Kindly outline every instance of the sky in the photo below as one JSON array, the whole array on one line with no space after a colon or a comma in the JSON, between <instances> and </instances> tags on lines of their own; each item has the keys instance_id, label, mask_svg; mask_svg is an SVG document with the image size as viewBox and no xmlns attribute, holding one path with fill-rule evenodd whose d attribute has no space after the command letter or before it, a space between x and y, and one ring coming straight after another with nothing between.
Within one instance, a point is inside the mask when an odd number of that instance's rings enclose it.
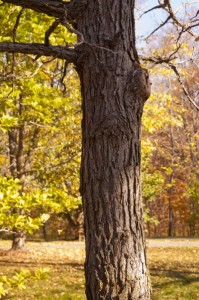
<instances>
[{"instance_id":1,"label":"sky","mask_svg":"<svg viewBox=\"0 0 199 300\"><path fill-rule=\"evenodd\" d=\"M151 12L144 15L137 21L136 26L136 33L138 37L143 36L147 37L157 26L161 24L161 22L165 20L168 15L164 13L162 9L156 9ZM174 10L174 11L180 8L181 6L181 10L178 11L182 13L183 13L185 8L185 3L187 3L192 4L195 8L196 12L199 8L199 0L171 0L171 4ZM144 0L146 1L137 0L138 5L139 7L139 2L141 2L142 10L143 12L153 7L158 5L158 0Z\"/></svg>"}]
</instances>

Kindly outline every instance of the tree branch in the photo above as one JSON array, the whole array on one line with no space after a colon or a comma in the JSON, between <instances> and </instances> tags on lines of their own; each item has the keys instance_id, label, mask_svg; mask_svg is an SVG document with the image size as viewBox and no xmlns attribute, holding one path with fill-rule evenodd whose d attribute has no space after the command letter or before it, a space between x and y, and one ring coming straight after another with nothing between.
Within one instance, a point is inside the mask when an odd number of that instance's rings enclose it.
<instances>
[{"instance_id":1,"label":"tree branch","mask_svg":"<svg viewBox=\"0 0 199 300\"><path fill-rule=\"evenodd\" d=\"M70 4L70 2L66 3L62 3L64 2L57 0L51 1L53 0L30 0L32 1L26 0L2 0L2 2L7 3L13 4L25 8L31 9L38 12L47 14L47 15L59 18L64 14L65 10L68 10L68 8Z\"/></svg>"},{"instance_id":2,"label":"tree branch","mask_svg":"<svg viewBox=\"0 0 199 300\"><path fill-rule=\"evenodd\" d=\"M68 23L67 22L67 13L65 13L64 17L62 17L61 21L63 25L67 28L68 31L73 33L77 35L79 41L78 42L74 44L70 44L69 46L78 46L82 44L83 42L84 44L84 37L82 33L75 29L70 27Z\"/></svg>"},{"instance_id":3,"label":"tree branch","mask_svg":"<svg viewBox=\"0 0 199 300\"><path fill-rule=\"evenodd\" d=\"M186 24L182 24L177 18L174 12L173 11L170 1L171 0L167 0L167 6L164 7L164 10L169 14L171 19L173 20L174 24L175 24L182 29L182 33L179 35L178 40L179 40L183 32L189 31L188 32L189 34L195 37L196 36L194 32L192 31L191 30L192 27L190 25L189 29L188 26Z\"/></svg>"},{"instance_id":4,"label":"tree branch","mask_svg":"<svg viewBox=\"0 0 199 300\"><path fill-rule=\"evenodd\" d=\"M49 38L50 36L57 27L59 25L60 21L59 19L56 19L53 23L45 33L45 45L47 46L51 45L50 44Z\"/></svg>"},{"instance_id":5,"label":"tree branch","mask_svg":"<svg viewBox=\"0 0 199 300\"><path fill-rule=\"evenodd\" d=\"M144 61L150 62L153 63L152 67L155 65L161 64L169 66L169 67L174 73L175 74L180 85L184 94L190 103L198 110L199 110L199 107L196 101L196 96L193 100L191 97L185 85L184 84L180 74L177 68L172 62L172 61L177 58L174 56L178 51L180 49L181 45L178 45L174 52L173 52L167 57L148 57L140 56L140 58ZM192 59L193 63L195 62Z\"/></svg>"},{"instance_id":6,"label":"tree branch","mask_svg":"<svg viewBox=\"0 0 199 300\"><path fill-rule=\"evenodd\" d=\"M143 13L141 16L145 14L154 10L154 9L158 9L162 8L168 15L168 16L164 22L163 22L154 30L150 34L145 40L146 40L157 31L161 28L168 23L168 21L172 20L173 24L179 29L181 29L181 31L178 36L177 41L179 41L183 33L188 32L191 36L196 37L197 37L197 34L191 30L193 28L198 26L198 22L197 24L190 25L188 21L187 24L185 24L179 21L177 17L175 12L174 12L170 2L172 1L168 0L164 0L162 1L158 0L159 4L159 5L152 8ZM197 17L198 13L197 13L195 17L191 18L190 21Z\"/></svg>"},{"instance_id":7,"label":"tree branch","mask_svg":"<svg viewBox=\"0 0 199 300\"><path fill-rule=\"evenodd\" d=\"M13 29L13 42L17 41L16 40L16 37L17 29L19 25L20 21L20 19L24 11L24 8L22 8L19 13L16 19L16 22Z\"/></svg>"},{"instance_id":8,"label":"tree branch","mask_svg":"<svg viewBox=\"0 0 199 300\"><path fill-rule=\"evenodd\" d=\"M166 24L168 23L168 22L171 18L171 16L168 16L166 20L162 23L154 30L146 37L146 40L150 37L157 31Z\"/></svg>"},{"instance_id":9,"label":"tree branch","mask_svg":"<svg viewBox=\"0 0 199 300\"><path fill-rule=\"evenodd\" d=\"M144 15L156 9L159 9L163 7L161 5L157 5L159 6L156 6L148 10L143 12L140 17L140 18Z\"/></svg>"},{"instance_id":10,"label":"tree branch","mask_svg":"<svg viewBox=\"0 0 199 300\"><path fill-rule=\"evenodd\" d=\"M187 90L182 80L181 76L176 67L176 66L171 63L168 63L169 66L173 71L177 77L178 81L180 84L185 95L191 104L198 110L199 110L199 108L197 104L195 103L194 99L191 98L188 91Z\"/></svg>"},{"instance_id":11,"label":"tree branch","mask_svg":"<svg viewBox=\"0 0 199 300\"><path fill-rule=\"evenodd\" d=\"M140 56L141 60L148 62L154 63L153 64L153 65L164 64L164 63L168 64L169 63L177 58L178 57L174 56L179 50L181 47L181 45L178 45L176 49L166 57L162 56L158 56L150 57Z\"/></svg>"},{"instance_id":12,"label":"tree branch","mask_svg":"<svg viewBox=\"0 0 199 300\"><path fill-rule=\"evenodd\" d=\"M34 43L30 44L26 43L19 43L4 42L0 43L0 52L17 53L30 54L42 56L50 56L58 58L67 60L67 62L71 62L75 63L77 59L77 54L75 50L74 49L70 49L62 46L47 46L42 44Z\"/></svg>"},{"instance_id":13,"label":"tree branch","mask_svg":"<svg viewBox=\"0 0 199 300\"><path fill-rule=\"evenodd\" d=\"M14 231L10 230L6 228L2 228L1 230L0 228L0 233L3 232L10 234L17 233Z\"/></svg>"},{"instance_id":14,"label":"tree branch","mask_svg":"<svg viewBox=\"0 0 199 300\"><path fill-rule=\"evenodd\" d=\"M56 18L61 18L65 13L67 10L67 16L69 17L69 21L75 20L78 15L87 5L87 0L74 0L70 2L63 2L60 0L8 0L2 0L3 3L8 3L12 4L26 8L31 9L40 13L43 13Z\"/></svg>"}]
</instances>

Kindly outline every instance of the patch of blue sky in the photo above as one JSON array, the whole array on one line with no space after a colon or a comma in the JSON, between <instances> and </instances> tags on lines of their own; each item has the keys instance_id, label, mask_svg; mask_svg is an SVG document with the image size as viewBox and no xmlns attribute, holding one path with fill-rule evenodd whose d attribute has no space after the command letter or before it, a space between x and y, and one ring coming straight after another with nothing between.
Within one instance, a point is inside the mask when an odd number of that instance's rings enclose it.
<instances>
[{"instance_id":1,"label":"patch of blue sky","mask_svg":"<svg viewBox=\"0 0 199 300\"><path fill-rule=\"evenodd\" d=\"M162 9L156 9L151 11L146 14L142 14L146 11L154 7L159 5L158 0L148 0L140 1L142 0L137 0L137 4L136 15L137 13L136 28L137 42L143 44L143 40L154 30L163 22L165 21L168 16L168 14ZM174 13L183 20L185 21L188 14L191 10L191 13L193 17L199 9L199 0L171 0L170 2L173 9ZM156 32L160 34L160 31ZM140 17L138 16L143 15Z\"/></svg>"}]
</instances>

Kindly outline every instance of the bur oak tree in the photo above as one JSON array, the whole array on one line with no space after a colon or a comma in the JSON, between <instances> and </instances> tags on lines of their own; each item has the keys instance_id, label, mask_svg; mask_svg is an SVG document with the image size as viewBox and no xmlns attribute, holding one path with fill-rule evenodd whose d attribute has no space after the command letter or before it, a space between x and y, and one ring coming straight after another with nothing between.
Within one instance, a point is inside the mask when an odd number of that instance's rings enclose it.
<instances>
[{"instance_id":1,"label":"bur oak tree","mask_svg":"<svg viewBox=\"0 0 199 300\"><path fill-rule=\"evenodd\" d=\"M141 67L135 45L135 33L134 0L75 0L67 2L55 0L3 0L2 3L9 3L20 6L25 9L31 9L55 18L45 33L44 44L32 43L0 42L0 52L17 52L39 56L47 56L60 58L74 64L79 75L81 84L83 118L82 123L82 137L81 192L85 217L86 259L85 266L87 299L139 299L145 300L150 299L150 286L146 260L142 209L140 175L140 133L141 119L144 103L150 95L150 85L148 72ZM78 36L77 44L69 45L50 45L50 35L59 23ZM162 8L168 8L169 18L175 20L170 7L170 1L159 1Z\"/></svg>"}]
</instances>

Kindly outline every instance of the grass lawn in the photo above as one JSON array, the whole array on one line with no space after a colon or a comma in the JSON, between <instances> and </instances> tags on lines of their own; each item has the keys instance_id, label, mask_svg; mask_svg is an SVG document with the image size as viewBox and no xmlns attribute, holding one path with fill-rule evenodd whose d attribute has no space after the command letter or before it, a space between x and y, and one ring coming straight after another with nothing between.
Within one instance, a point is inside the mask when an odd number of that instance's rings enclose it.
<instances>
[{"instance_id":1,"label":"grass lawn","mask_svg":"<svg viewBox=\"0 0 199 300\"><path fill-rule=\"evenodd\" d=\"M185 247L183 248L152 248L148 249L148 257L150 269L151 278L153 289L153 300L160 300L164 299L173 300L199 300L199 247Z\"/></svg>"},{"instance_id":2,"label":"grass lawn","mask_svg":"<svg viewBox=\"0 0 199 300\"><path fill-rule=\"evenodd\" d=\"M27 282L25 291L16 289L7 299L20 299L27 300L31 299L42 300L47 299L52 300L56 299L63 300L85 300L84 289L84 272L83 268L84 256L84 248L83 244L72 242L32 243L28 243L26 250L11 252L3 250L9 247L10 241L0 241L0 275L11 275L23 268L33 271L39 268L49 268L49 275L46 279L38 280L32 279ZM148 247L148 255L153 291L153 300L161 300L165 299L172 300L199 300L199 247L190 246L181 248L168 248Z\"/></svg>"}]
</instances>

